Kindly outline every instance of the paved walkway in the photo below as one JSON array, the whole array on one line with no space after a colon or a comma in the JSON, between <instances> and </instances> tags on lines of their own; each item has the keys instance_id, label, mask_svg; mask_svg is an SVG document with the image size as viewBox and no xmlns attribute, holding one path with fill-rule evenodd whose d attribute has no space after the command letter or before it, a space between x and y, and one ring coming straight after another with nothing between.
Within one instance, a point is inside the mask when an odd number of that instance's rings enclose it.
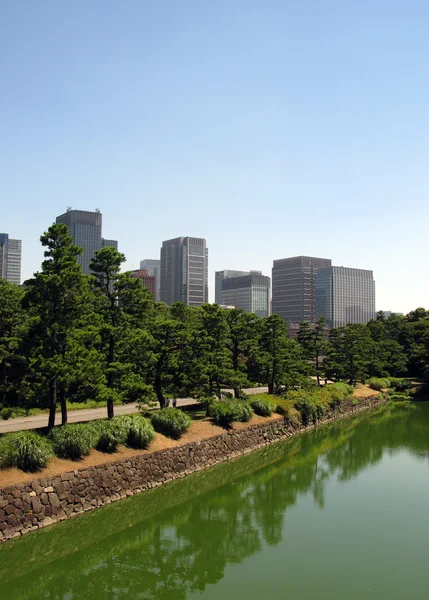
<instances>
[{"instance_id":1,"label":"paved walkway","mask_svg":"<svg viewBox=\"0 0 429 600\"><path fill-rule=\"evenodd\" d=\"M48 419L48 413L43 413L38 415L20 418L16 418L5 421L0 421L0 433L4 433L23 430L29 430L46 427ZM68 423L81 422L85 422L107 417L106 407L94 409L72 410L68 410ZM115 416L127 414L138 413L138 408L135 403L115 406ZM177 407L189 406L197 404L196 400L191 398L177 399ZM267 393L267 387L260 388L250 388L242 391L248 394L263 393ZM61 424L61 413L57 412L55 425ZM224 390L228 392L233 390Z\"/></svg>"}]
</instances>

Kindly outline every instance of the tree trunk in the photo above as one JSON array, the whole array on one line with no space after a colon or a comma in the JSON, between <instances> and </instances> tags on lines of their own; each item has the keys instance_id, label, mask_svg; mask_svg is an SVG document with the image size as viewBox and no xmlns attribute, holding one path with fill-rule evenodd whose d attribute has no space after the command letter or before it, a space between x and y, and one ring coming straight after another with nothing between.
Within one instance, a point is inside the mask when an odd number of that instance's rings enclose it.
<instances>
[{"instance_id":1,"label":"tree trunk","mask_svg":"<svg viewBox=\"0 0 429 600\"><path fill-rule=\"evenodd\" d=\"M112 334L109 336L109 340L108 361L107 359L109 369L108 372L107 383L107 387L112 389L113 385L113 374L111 370L110 365L114 362L114 358L115 344L114 336Z\"/></svg>"},{"instance_id":2,"label":"tree trunk","mask_svg":"<svg viewBox=\"0 0 429 600\"><path fill-rule=\"evenodd\" d=\"M113 387L114 379L113 374L111 369L111 365L114 361L115 341L113 334L110 334L109 341L108 364L109 368L107 380L107 387L111 390ZM114 416L114 407L113 396L109 394L107 401L107 411L108 419L112 419Z\"/></svg>"},{"instance_id":3,"label":"tree trunk","mask_svg":"<svg viewBox=\"0 0 429 600\"><path fill-rule=\"evenodd\" d=\"M6 360L3 364L3 378L2 376L3 382L3 388L2 401L2 405L5 406L6 405L7 393L8 380L7 375L7 371Z\"/></svg>"},{"instance_id":4,"label":"tree trunk","mask_svg":"<svg viewBox=\"0 0 429 600\"><path fill-rule=\"evenodd\" d=\"M317 384L320 388L320 383L319 364L319 355L317 349L316 351L315 359L316 365L316 372Z\"/></svg>"},{"instance_id":5,"label":"tree trunk","mask_svg":"<svg viewBox=\"0 0 429 600\"><path fill-rule=\"evenodd\" d=\"M49 384L49 413L48 428L53 428L55 424L56 409L57 399L57 383L55 377L51 377Z\"/></svg>"},{"instance_id":6,"label":"tree trunk","mask_svg":"<svg viewBox=\"0 0 429 600\"><path fill-rule=\"evenodd\" d=\"M240 396L240 388L236 387L233 388L234 393L234 397L237 398L241 397Z\"/></svg>"},{"instance_id":7,"label":"tree trunk","mask_svg":"<svg viewBox=\"0 0 429 600\"><path fill-rule=\"evenodd\" d=\"M114 416L114 404L113 397L111 396L109 396L107 400L107 411L108 419L112 419Z\"/></svg>"},{"instance_id":8,"label":"tree trunk","mask_svg":"<svg viewBox=\"0 0 429 600\"><path fill-rule=\"evenodd\" d=\"M154 390L161 408L165 408L165 398L163 394L162 384L161 371L160 365L157 365L155 374L154 385Z\"/></svg>"},{"instance_id":9,"label":"tree trunk","mask_svg":"<svg viewBox=\"0 0 429 600\"><path fill-rule=\"evenodd\" d=\"M66 401L64 384L60 382L59 389L59 396L61 408L62 422L62 426L66 425L67 423L68 418Z\"/></svg>"},{"instance_id":10,"label":"tree trunk","mask_svg":"<svg viewBox=\"0 0 429 600\"><path fill-rule=\"evenodd\" d=\"M274 368L268 382L268 393L270 394L274 394L274 383L275 379L274 374Z\"/></svg>"}]
</instances>

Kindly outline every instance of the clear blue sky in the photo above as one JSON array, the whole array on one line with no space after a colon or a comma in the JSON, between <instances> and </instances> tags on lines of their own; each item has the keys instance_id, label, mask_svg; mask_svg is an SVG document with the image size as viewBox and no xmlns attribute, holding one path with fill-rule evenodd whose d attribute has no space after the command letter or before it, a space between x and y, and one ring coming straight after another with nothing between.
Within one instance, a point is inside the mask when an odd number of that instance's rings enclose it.
<instances>
[{"instance_id":1,"label":"clear blue sky","mask_svg":"<svg viewBox=\"0 0 429 600\"><path fill-rule=\"evenodd\" d=\"M85 210L102 209L105 237L118 239L129 268L138 268L140 259L158 257L161 241L184 234L208 239L211 295L213 299L215 269L258 269L270 275L273 259L303 254L332 258L333 264L374 270L378 309L408 311L422 304L429 309L429 286L426 243L429 221L429 13L427 0L256 0L72 0L3 0L0 5L0 171L1 230L23 240L23 278L29 278L43 259L38 236L69 206Z\"/></svg>"}]
</instances>

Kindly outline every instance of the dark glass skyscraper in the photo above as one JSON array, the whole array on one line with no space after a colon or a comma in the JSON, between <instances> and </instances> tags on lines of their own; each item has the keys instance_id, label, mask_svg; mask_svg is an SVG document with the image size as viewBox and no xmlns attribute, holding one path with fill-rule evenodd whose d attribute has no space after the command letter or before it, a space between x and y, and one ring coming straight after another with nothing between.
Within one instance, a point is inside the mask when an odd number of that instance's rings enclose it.
<instances>
[{"instance_id":1,"label":"dark glass skyscraper","mask_svg":"<svg viewBox=\"0 0 429 600\"><path fill-rule=\"evenodd\" d=\"M113 240L106 240L102 238L102 216L101 212L97 210L93 212L87 211L68 209L67 212L55 218L57 223L63 223L67 225L76 245L82 248L83 252L78 258L78 262L81 264L83 273L90 274L89 263L97 251L104 247L113 247L117 249L117 241Z\"/></svg>"},{"instance_id":2,"label":"dark glass skyscraper","mask_svg":"<svg viewBox=\"0 0 429 600\"><path fill-rule=\"evenodd\" d=\"M365 324L375 316L375 284L372 271L367 270L332 266L319 269L316 278L316 318L323 316L327 318L327 325L332 328L346 325L350 323L358 323Z\"/></svg>"},{"instance_id":3,"label":"dark glass skyscraper","mask_svg":"<svg viewBox=\"0 0 429 600\"><path fill-rule=\"evenodd\" d=\"M221 299L222 285L223 280L230 277L238 277L242 276L249 275L249 271L227 270L221 271L215 271L215 304L223 304Z\"/></svg>"},{"instance_id":4,"label":"dark glass skyscraper","mask_svg":"<svg viewBox=\"0 0 429 600\"><path fill-rule=\"evenodd\" d=\"M260 272L250 272L250 274L236 277L228 277L222 280L221 300L220 304L243 309L247 313L254 313L261 317L266 317L269 315L270 297L270 278L261 274Z\"/></svg>"},{"instance_id":5,"label":"dark glass skyscraper","mask_svg":"<svg viewBox=\"0 0 429 600\"><path fill-rule=\"evenodd\" d=\"M21 282L21 258L22 244L21 240L11 239L7 233L0 233L0 278L8 280L8 281L19 285Z\"/></svg>"},{"instance_id":6,"label":"dark glass skyscraper","mask_svg":"<svg viewBox=\"0 0 429 600\"><path fill-rule=\"evenodd\" d=\"M310 323L315 322L315 278L319 268L331 265L331 260L322 258L302 256L274 260L272 272L272 312L283 317L285 323L299 323L304 320Z\"/></svg>"},{"instance_id":7,"label":"dark glass skyscraper","mask_svg":"<svg viewBox=\"0 0 429 600\"><path fill-rule=\"evenodd\" d=\"M169 305L179 301L183 302L189 306L197 306L208 302L208 251L205 238L179 237L163 242L161 250L161 282L160 297L161 301Z\"/></svg>"}]
</instances>

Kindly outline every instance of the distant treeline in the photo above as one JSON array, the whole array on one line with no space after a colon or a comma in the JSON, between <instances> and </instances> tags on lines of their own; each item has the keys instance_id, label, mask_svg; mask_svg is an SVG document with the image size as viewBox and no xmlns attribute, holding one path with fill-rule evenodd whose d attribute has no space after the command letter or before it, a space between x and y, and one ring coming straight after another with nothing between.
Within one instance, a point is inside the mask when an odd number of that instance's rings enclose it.
<instances>
[{"instance_id":1,"label":"distant treeline","mask_svg":"<svg viewBox=\"0 0 429 600\"><path fill-rule=\"evenodd\" d=\"M221 388L232 388L238 397L243 387L267 384L271 393L306 385L310 375L355 383L371 377L427 377L429 373L429 312L421 307L403 317L392 315L386 320L381 312L367 325L352 324L332 330L326 340L324 319L320 319L314 328L303 322L297 341L289 338L282 318L277 315L261 318L238 309L228 310L209 304L190 308L179 302L173 306L153 302L150 292L135 278L120 272L126 257L111 247L98 250L90 265L93 276L84 275L77 261L81 249L76 246L65 225L54 223L40 239L46 256L39 271L21 287L0 279L0 405L4 407L50 407L49 425L53 425L56 406L61 405L63 422L67 421L67 403L100 400L106 403L109 417L113 416L114 405L121 402L151 402L157 399L163 407L168 397L192 395L203 399L220 394Z\"/></svg>"}]
</instances>

